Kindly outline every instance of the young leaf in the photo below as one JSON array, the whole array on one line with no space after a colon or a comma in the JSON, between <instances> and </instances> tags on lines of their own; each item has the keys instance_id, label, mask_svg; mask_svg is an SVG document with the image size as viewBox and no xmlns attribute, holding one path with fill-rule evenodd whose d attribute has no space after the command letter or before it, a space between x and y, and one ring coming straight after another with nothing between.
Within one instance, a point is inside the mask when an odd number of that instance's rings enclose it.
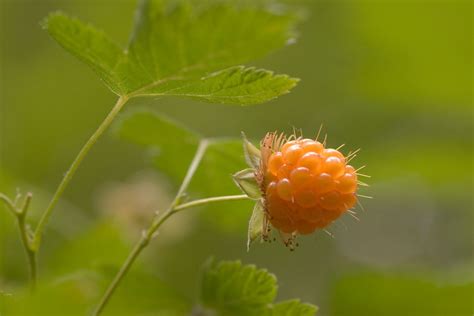
<instances>
[{"instance_id":1,"label":"young leaf","mask_svg":"<svg viewBox=\"0 0 474 316\"><path fill-rule=\"evenodd\" d=\"M262 269L258 269L252 265L247 265L243 266L239 261L230 261L217 263L212 261L205 267L201 287L201 300L204 305L217 311L219 315L260 315L264 314L268 307L273 301L276 295L277 289L276 280L275 276Z\"/></svg>"},{"instance_id":2,"label":"young leaf","mask_svg":"<svg viewBox=\"0 0 474 316\"><path fill-rule=\"evenodd\" d=\"M314 316L319 308L311 304L301 303L300 300L295 299L281 302L274 305L269 315L274 316Z\"/></svg>"},{"instance_id":3,"label":"young leaf","mask_svg":"<svg viewBox=\"0 0 474 316\"><path fill-rule=\"evenodd\" d=\"M229 2L213 1L179 1L174 5L170 4L175 1L153 0L143 0L140 5L130 43L125 50L121 50L103 33L86 24L60 13L51 14L43 24L53 38L66 49L91 67L104 81L109 88L118 95L131 97L142 96L165 96L169 95L187 97L207 102L245 105L264 102L288 92L298 81L285 75L275 75L269 71L235 66L261 57L291 41L293 37L294 16L290 14L277 14L257 5L247 6L238 6Z\"/></svg>"},{"instance_id":4,"label":"young leaf","mask_svg":"<svg viewBox=\"0 0 474 316\"><path fill-rule=\"evenodd\" d=\"M250 219L248 228L248 232L247 251L249 251L251 243L262 236L263 231L264 227L264 207L261 200L259 200L255 205Z\"/></svg>"}]
</instances>

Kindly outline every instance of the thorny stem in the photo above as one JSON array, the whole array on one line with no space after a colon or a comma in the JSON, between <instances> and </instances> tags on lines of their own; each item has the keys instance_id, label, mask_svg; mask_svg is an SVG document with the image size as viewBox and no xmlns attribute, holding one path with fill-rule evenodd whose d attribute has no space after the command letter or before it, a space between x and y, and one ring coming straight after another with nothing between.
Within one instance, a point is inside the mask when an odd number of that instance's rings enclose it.
<instances>
[{"instance_id":1,"label":"thorny stem","mask_svg":"<svg viewBox=\"0 0 474 316\"><path fill-rule=\"evenodd\" d=\"M121 96L107 116L101 124L84 145L76 157L57 188L47 208L42 215L34 233L33 242L33 248L35 252L38 250L45 227L51 215L54 208L83 160L93 146L101 136L107 129L128 100L128 96Z\"/></svg>"},{"instance_id":2,"label":"thorny stem","mask_svg":"<svg viewBox=\"0 0 474 316\"><path fill-rule=\"evenodd\" d=\"M186 175L173 201L165 212L160 215L158 213L151 223L147 230L143 231L142 236L128 256L126 260L112 282L107 289L92 316L96 316L100 315L118 286L140 254L154 237L156 232L166 220L174 214L182 210L189 208L214 202L236 200L249 199L249 197L245 195L234 195L206 198L180 204L180 200L187 189L196 171L207 148L208 144L208 140L202 140L189 167Z\"/></svg>"}]
</instances>

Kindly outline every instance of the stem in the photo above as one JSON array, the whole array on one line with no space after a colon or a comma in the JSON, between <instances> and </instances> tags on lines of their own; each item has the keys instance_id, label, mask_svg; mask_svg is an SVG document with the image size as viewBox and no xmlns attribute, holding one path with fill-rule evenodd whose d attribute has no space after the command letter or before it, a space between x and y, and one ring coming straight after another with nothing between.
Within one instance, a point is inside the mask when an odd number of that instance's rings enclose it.
<instances>
[{"instance_id":1,"label":"stem","mask_svg":"<svg viewBox=\"0 0 474 316\"><path fill-rule=\"evenodd\" d=\"M141 238L130 253L119 271L112 282L107 289L93 315L98 316L103 310L120 283L127 273L140 254L146 247L153 237L157 229L169 218L174 214L185 209L216 202L224 201L241 200L249 199L248 195L232 195L228 196L223 196L201 199L178 205L174 207L170 207L165 213L155 221L150 226L143 234Z\"/></svg>"},{"instance_id":2,"label":"stem","mask_svg":"<svg viewBox=\"0 0 474 316\"><path fill-rule=\"evenodd\" d=\"M16 218L19 230L21 241L24 249L27 256L29 266L30 274L30 282L31 292L35 291L36 285L37 275L36 252L33 250L31 241L26 223L26 217L32 198L32 194L28 193L26 196L22 207L18 208L13 201L6 196L0 193L0 198L8 207Z\"/></svg>"},{"instance_id":3,"label":"stem","mask_svg":"<svg viewBox=\"0 0 474 316\"><path fill-rule=\"evenodd\" d=\"M17 221L21 239L24 248L27 256L29 266L30 274L30 288L32 293L35 290L37 281L37 268L36 251L32 249L31 240L29 236L28 237L28 232L25 221L25 215L26 214L22 213L17 216Z\"/></svg>"},{"instance_id":4,"label":"stem","mask_svg":"<svg viewBox=\"0 0 474 316\"><path fill-rule=\"evenodd\" d=\"M194 201L199 203L190 202L185 204L179 205L182 195L187 189L201 161L208 146L208 140L202 140L199 145L197 150L180 187L174 199L166 211L160 216L155 216L147 230L143 232L143 235L131 252L110 285L105 292L93 314L94 316L98 316L103 310L120 283L123 279L137 258L146 247L154 236L156 232L159 228L167 219L180 210L197 205L205 204L204 200L208 200L208 202L219 201L226 200L221 198L212 198ZM236 199L233 195L231 199Z\"/></svg>"},{"instance_id":5,"label":"stem","mask_svg":"<svg viewBox=\"0 0 474 316\"><path fill-rule=\"evenodd\" d=\"M206 204L216 202L223 201L240 200L244 200L251 199L246 195L232 195L228 196L225 196L213 197L196 200L186 203L181 204L178 206L174 208L174 212L176 212L189 208Z\"/></svg>"},{"instance_id":6,"label":"stem","mask_svg":"<svg viewBox=\"0 0 474 316\"><path fill-rule=\"evenodd\" d=\"M51 215L54 208L83 160L93 146L101 136L107 129L128 100L128 96L121 96L117 101L113 108L101 124L88 140L77 155L55 192L47 208L42 215L34 234L32 246L35 252L38 250L45 227Z\"/></svg>"},{"instance_id":7,"label":"stem","mask_svg":"<svg viewBox=\"0 0 474 316\"><path fill-rule=\"evenodd\" d=\"M8 197L1 193L0 194L0 200L4 202L4 203L14 216L17 216L17 210L13 202Z\"/></svg>"}]
</instances>

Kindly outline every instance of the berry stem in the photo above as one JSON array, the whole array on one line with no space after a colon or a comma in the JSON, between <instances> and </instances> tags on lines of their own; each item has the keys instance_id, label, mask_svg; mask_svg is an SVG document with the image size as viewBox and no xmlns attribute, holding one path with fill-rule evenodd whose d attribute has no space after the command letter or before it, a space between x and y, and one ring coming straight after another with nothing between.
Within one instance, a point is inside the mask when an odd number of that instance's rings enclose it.
<instances>
[{"instance_id":1,"label":"berry stem","mask_svg":"<svg viewBox=\"0 0 474 316\"><path fill-rule=\"evenodd\" d=\"M189 208L193 207L221 201L242 200L246 200L251 199L246 195L231 195L229 196L223 196L213 197L196 200L186 203L181 204L173 209L176 212Z\"/></svg>"},{"instance_id":2,"label":"berry stem","mask_svg":"<svg viewBox=\"0 0 474 316\"><path fill-rule=\"evenodd\" d=\"M37 252L39 248L45 227L57 203L80 165L90 150L111 124L116 116L127 102L129 98L126 96L121 96L107 116L97 129L86 142L79 152L57 188L48 206L42 215L34 234L32 247L34 251Z\"/></svg>"},{"instance_id":3,"label":"berry stem","mask_svg":"<svg viewBox=\"0 0 474 316\"><path fill-rule=\"evenodd\" d=\"M155 235L156 231L160 228L163 223L174 214L185 209L210 203L224 201L250 199L245 195L236 195L213 197L196 200L181 204L180 203L181 198L187 189L203 157L208 146L208 140L202 140L190 165L183 181L173 201L165 212L161 214L157 213L148 228L143 233L140 239L130 253L104 294L94 312L92 316L96 316L100 315L112 296L116 289L140 254L148 245Z\"/></svg>"}]
</instances>

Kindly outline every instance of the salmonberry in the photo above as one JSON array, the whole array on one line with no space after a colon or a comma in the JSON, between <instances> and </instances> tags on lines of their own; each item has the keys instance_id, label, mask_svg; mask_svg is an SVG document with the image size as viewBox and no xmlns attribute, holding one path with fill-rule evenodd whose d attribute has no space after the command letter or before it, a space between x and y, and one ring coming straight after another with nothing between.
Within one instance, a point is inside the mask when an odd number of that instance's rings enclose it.
<instances>
[{"instance_id":1,"label":"salmonberry","mask_svg":"<svg viewBox=\"0 0 474 316\"><path fill-rule=\"evenodd\" d=\"M347 163L355 156L355 152L345 157L338 149L326 148L324 144L316 140L299 138L293 135L288 138L282 134L268 133L261 143L258 164L250 165L254 168L242 172L254 175L261 194L254 212L249 231L249 242L256 238L253 234L252 224L259 223L259 213L263 219L262 238L267 240L270 225L279 231L283 237L286 244L293 250L295 243L295 238L298 233L304 235L313 233L317 229L324 229L343 214L353 208L357 202L356 192L359 184L355 168ZM244 148L249 145L254 153L257 149L244 138ZM237 176L236 181L242 189L242 182L243 178Z\"/></svg>"},{"instance_id":2,"label":"salmonberry","mask_svg":"<svg viewBox=\"0 0 474 316\"><path fill-rule=\"evenodd\" d=\"M324 228L354 206L357 200L356 195L358 183L355 169L347 163L347 158L339 150L327 148L317 140L297 138L289 140L270 132L262 142L262 153L260 186L264 194L265 211L272 226L285 233L309 234L320 228Z\"/></svg>"}]
</instances>

